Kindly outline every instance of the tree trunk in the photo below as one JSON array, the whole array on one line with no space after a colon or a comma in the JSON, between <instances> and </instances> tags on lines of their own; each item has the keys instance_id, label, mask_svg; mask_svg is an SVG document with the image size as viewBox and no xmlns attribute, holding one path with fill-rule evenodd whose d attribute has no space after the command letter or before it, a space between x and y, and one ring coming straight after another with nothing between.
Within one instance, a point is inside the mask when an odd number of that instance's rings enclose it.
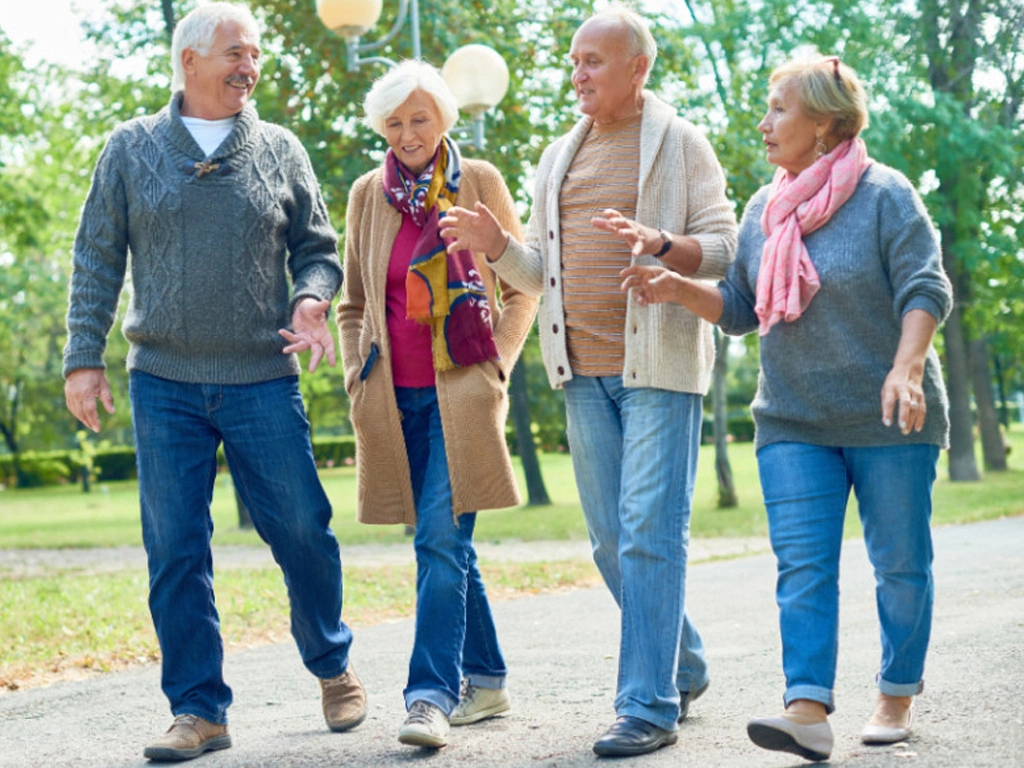
<instances>
[{"instance_id":1,"label":"tree trunk","mask_svg":"<svg viewBox=\"0 0 1024 768\"><path fill-rule=\"evenodd\" d=\"M232 481L232 485L237 507L238 517L238 525L239 529L248 530L254 530L254 525L251 516L241 496L238 491L237 483L235 483L234 476L229 464L228 468Z\"/></svg>"},{"instance_id":2,"label":"tree trunk","mask_svg":"<svg viewBox=\"0 0 1024 768\"><path fill-rule=\"evenodd\" d=\"M943 334L945 345L947 386L950 404L949 415L950 421L949 480L956 482L981 480L974 452L967 355L959 306L955 303L943 329Z\"/></svg>"},{"instance_id":3,"label":"tree trunk","mask_svg":"<svg viewBox=\"0 0 1024 768\"><path fill-rule=\"evenodd\" d=\"M1007 469L1005 448L999 429L999 423L992 392L991 379L989 373L987 344L983 338L970 341L969 352L973 389L983 453L984 469L994 471L1003 471Z\"/></svg>"},{"instance_id":4,"label":"tree trunk","mask_svg":"<svg viewBox=\"0 0 1024 768\"><path fill-rule=\"evenodd\" d=\"M16 380L10 389L8 395L10 404L8 412L7 422L0 421L0 433L3 437L5 445L12 456L12 462L15 473L15 481L18 488L23 486L22 472L19 461L20 449L18 438L18 414L20 399L21 380Z\"/></svg>"},{"instance_id":5,"label":"tree trunk","mask_svg":"<svg viewBox=\"0 0 1024 768\"><path fill-rule=\"evenodd\" d=\"M510 376L510 388L511 408L518 452L520 457L527 486L528 506L542 506L551 504L543 479L537 456L536 447L532 432L528 398L526 372L521 358L515 365Z\"/></svg>"},{"instance_id":6,"label":"tree trunk","mask_svg":"<svg viewBox=\"0 0 1024 768\"><path fill-rule=\"evenodd\" d=\"M1005 378L999 354L992 355L994 369L994 373L997 386L1000 406L999 409L999 422L1004 429L1009 429L1009 421L1008 404L1005 383Z\"/></svg>"},{"instance_id":7,"label":"tree trunk","mask_svg":"<svg viewBox=\"0 0 1024 768\"><path fill-rule=\"evenodd\" d=\"M161 0L161 5L168 37L168 41L172 39L175 26L176 25L174 12L172 2L172 0Z\"/></svg>"},{"instance_id":8,"label":"tree trunk","mask_svg":"<svg viewBox=\"0 0 1024 768\"><path fill-rule=\"evenodd\" d=\"M727 354L730 338L715 327L714 332L716 354L713 372L713 404L715 447L715 463L718 486L718 508L730 508L738 506L738 502L728 457L728 426L726 388Z\"/></svg>"}]
</instances>

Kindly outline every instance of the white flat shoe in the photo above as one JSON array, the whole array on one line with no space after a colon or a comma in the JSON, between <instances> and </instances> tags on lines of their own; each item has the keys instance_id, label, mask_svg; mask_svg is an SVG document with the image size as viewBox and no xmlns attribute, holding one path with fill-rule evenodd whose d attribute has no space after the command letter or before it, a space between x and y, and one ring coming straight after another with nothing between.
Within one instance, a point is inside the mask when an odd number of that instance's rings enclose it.
<instances>
[{"instance_id":1,"label":"white flat shoe","mask_svg":"<svg viewBox=\"0 0 1024 768\"><path fill-rule=\"evenodd\" d=\"M768 750L788 752L813 761L823 761L829 759L833 746L833 736L831 728L827 721L810 724L801 724L782 716L755 718L749 721L747 728L750 739L757 745Z\"/></svg>"},{"instance_id":2,"label":"white flat shoe","mask_svg":"<svg viewBox=\"0 0 1024 768\"><path fill-rule=\"evenodd\" d=\"M893 727L873 724L869 722L862 731L861 736L861 741L866 744L889 744L898 742L906 739L910 736L913 720L913 710L911 707L906 727Z\"/></svg>"}]
</instances>

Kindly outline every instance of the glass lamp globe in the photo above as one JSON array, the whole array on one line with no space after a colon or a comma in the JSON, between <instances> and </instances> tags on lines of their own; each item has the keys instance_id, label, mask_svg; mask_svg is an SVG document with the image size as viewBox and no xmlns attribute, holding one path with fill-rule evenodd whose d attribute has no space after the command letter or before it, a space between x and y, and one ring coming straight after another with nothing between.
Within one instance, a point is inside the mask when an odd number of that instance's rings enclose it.
<instances>
[{"instance_id":1,"label":"glass lamp globe","mask_svg":"<svg viewBox=\"0 0 1024 768\"><path fill-rule=\"evenodd\" d=\"M493 48L480 44L469 44L455 50L447 59L442 69L442 76L452 91L461 110L476 118L499 103L507 91L509 83L509 70L504 60Z\"/></svg>"},{"instance_id":2,"label":"glass lamp globe","mask_svg":"<svg viewBox=\"0 0 1024 768\"><path fill-rule=\"evenodd\" d=\"M325 26L333 32L346 39L359 37L377 24L382 12L382 0L317 0L316 4L317 14Z\"/></svg>"}]
</instances>

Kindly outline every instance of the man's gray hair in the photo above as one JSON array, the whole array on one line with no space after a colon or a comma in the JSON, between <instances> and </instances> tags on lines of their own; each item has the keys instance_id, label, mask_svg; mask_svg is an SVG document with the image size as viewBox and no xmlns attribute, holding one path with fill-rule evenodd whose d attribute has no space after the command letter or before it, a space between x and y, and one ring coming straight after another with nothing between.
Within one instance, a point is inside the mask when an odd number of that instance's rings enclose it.
<instances>
[{"instance_id":1,"label":"man's gray hair","mask_svg":"<svg viewBox=\"0 0 1024 768\"><path fill-rule=\"evenodd\" d=\"M407 100L414 91L422 90L432 98L438 111L443 127L443 132L447 133L455 124L458 118L458 104L448 85L434 66L418 60L407 60L394 67L375 81L364 99L364 123L381 136L385 136L385 124L388 117Z\"/></svg>"},{"instance_id":2,"label":"man's gray hair","mask_svg":"<svg viewBox=\"0 0 1024 768\"><path fill-rule=\"evenodd\" d=\"M614 22L624 26L629 30L631 41L631 47L634 55L643 55L647 57L648 64L644 79L644 85L654 67L658 52L657 44L646 21L637 12L620 5L613 5L608 8L594 14L587 20Z\"/></svg>"},{"instance_id":3,"label":"man's gray hair","mask_svg":"<svg viewBox=\"0 0 1024 768\"><path fill-rule=\"evenodd\" d=\"M176 92L183 89L185 85L185 77L181 61L183 50L190 49L205 57L208 53L216 36L218 27L224 22L235 22L247 30L258 41L260 37L259 25L249 8L243 5L225 2L211 2L198 7L189 13L176 25L172 38L171 52L172 74L171 91Z\"/></svg>"}]
</instances>

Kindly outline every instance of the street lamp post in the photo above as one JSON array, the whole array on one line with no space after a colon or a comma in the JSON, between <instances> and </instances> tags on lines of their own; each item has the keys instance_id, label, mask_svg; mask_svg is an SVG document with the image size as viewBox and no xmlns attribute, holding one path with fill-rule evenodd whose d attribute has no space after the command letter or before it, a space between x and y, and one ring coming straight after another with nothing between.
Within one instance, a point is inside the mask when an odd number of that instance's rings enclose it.
<instances>
[{"instance_id":1,"label":"street lamp post","mask_svg":"<svg viewBox=\"0 0 1024 768\"><path fill-rule=\"evenodd\" d=\"M478 150L484 147L484 114L502 100L507 91L509 80L508 68L501 56L492 48L478 43L460 47L450 55L441 70L442 76L451 89L460 109L468 114L472 121L472 144ZM364 53L369 53L386 45L400 33L406 21L410 23L413 59L422 59L420 42L418 0L399 0L399 8L392 29L377 42L363 43L359 39L378 23L382 10L382 0L316 0L317 14L326 27L346 40L348 71L354 72L363 64L379 63L391 67L395 62L382 56L360 57Z\"/></svg>"}]
</instances>

